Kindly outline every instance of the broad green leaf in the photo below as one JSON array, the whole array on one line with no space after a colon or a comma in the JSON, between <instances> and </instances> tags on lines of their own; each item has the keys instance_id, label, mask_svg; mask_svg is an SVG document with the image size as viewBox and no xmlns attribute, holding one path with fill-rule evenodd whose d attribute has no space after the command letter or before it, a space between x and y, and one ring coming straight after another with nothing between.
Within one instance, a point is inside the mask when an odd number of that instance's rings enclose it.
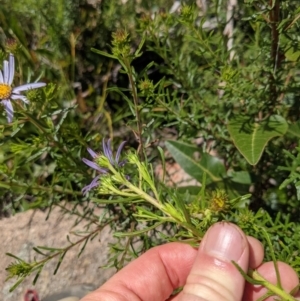
<instances>
[{"instance_id":1,"label":"broad green leaf","mask_svg":"<svg viewBox=\"0 0 300 301\"><path fill-rule=\"evenodd\" d=\"M269 140L277 136L281 136L285 134L288 128L288 125L286 121L283 117L276 115L272 115L268 119L258 123L259 122L249 121L249 117L239 117L235 119L230 121L228 125L228 130L233 141L235 145L240 152L251 165L256 165L261 157L265 147Z\"/></svg>"},{"instance_id":2,"label":"broad green leaf","mask_svg":"<svg viewBox=\"0 0 300 301\"><path fill-rule=\"evenodd\" d=\"M252 183L251 177L249 173L250 172L244 171L228 171L228 175L233 182L242 184L249 185Z\"/></svg>"},{"instance_id":3,"label":"broad green leaf","mask_svg":"<svg viewBox=\"0 0 300 301\"><path fill-rule=\"evenodd\" d=\"M179 194L185 194L187 192L191 195L193 195L194 196L199 194L201 187L199 186L179 186L181 187L177 187L177 190Z\"/></svg>"},{"instance_id":4,"label":"broad green leaf","mask_svg":"<svg viewBox=\"0 0 300 301\"><path fill-rule=\"evenodd\" d=\"M188 144L171 140L166 142L166 146L168 150L174 158L178 164L182 167L184 171L194 178L200 182L202 181L203 173L206 173L209 178L214 182L222 180L222 176L225 176L225 168L222 162L217 158L205 153L200 154L200 159L195 159L195 154L201 152L201 149L193 145Z\"/></svg>"},{"instance_id":5,"label":"broad green leaf","mask_svg":"<svg viewBox=\"0 0 300 301\"><path fill-rule=\"evenodd\" d=\"M287 135L294 137L300 138L300 121L295 122L297 123L291 124L290 123L287 133Z\"/></svg>"},{"instance_id":6,"label":"broad green leaf","mask_svg":"<svg viewBox=\"0 0 300 301\"><path fill-rule=\"evenodd\" d=\"M299 60L300 56L300 51L296 49L295 49L292 47L291 47L285 52L285 56L287 60L295 62Z\"/></svg>"}]
</instances>

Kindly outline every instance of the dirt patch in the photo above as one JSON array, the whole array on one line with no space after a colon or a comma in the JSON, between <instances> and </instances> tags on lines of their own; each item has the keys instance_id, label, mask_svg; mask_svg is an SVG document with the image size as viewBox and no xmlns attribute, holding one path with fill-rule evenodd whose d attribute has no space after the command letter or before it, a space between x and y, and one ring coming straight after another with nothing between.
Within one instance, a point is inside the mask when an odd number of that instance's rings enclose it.
<instances>
[{"instance_id":1,"label":"dirt patch","mask_svg":"<svg viewBox=\"0 0 300 301\"><path fill-rule=\"evenodd\" d=\"M34 261L38 254L31 249L35 246L45 246L62 248L68 246L67 235L74 230L73 226L76 219L76 216L65 215L57 208L52 211L48 220L46 221L47 213L45 212L31 210L24 213L20 213L14 216L0 220L0 230L2 241L0 248L0 300L7 301L23 300L24 292L31 287L38 291L40 297L44 297L50 294L58 292L79 283L89 283L93 284L97 287L104 282L114 273L114 269L104 269L100 267L107 263L108 254L109 254L108 242L112 240L112 234L109 229L105 229L93 240L88 243L84 251L78 259L78 256L81 246L77 246L68 251L56 275L53 275L57 262L58 258L50 261L44 268L34 288L32 282L34 276L28 278L14 291L10 294L9 289L15 282L14 280L5 281L7 275L5 268L14 260L4 254L7 252L11 253L27 261ZM78 237L74 236L71 241L78 241Z\"/></svg>"}]
</instances>

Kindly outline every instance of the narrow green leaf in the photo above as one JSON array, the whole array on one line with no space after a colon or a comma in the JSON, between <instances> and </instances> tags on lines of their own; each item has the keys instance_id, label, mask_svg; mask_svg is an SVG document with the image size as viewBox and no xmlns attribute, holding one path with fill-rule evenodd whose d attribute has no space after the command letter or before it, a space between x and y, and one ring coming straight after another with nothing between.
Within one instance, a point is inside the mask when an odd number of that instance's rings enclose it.
<instances>
[{"instance_id":1,"label":"narrow green leaf","mask_svg":"<svg viewBox=\"0 0 300 301\"><path fill-rule=\"evenodd\" d=\"M179 197L175 197L175 202L178 208L182 213L184 217L186 222L189 224L191 224L190 214L189 213L187 209L186 208L185 202L183 200L180 196Z\"/></svg>"},{"instance_id":2,"label":"narrow green leaf","mask_svg":"<svg viewBox=\"0 0 300 301\"><path fill-rule=\"evenodd\" d=\"M165 157L164 152L162 148L158 146L157 148L160 154L162 162L162 169L163 173L162 177L162 181L164 184L165 176L166 169L165 166L166 168L165 161Z\"/></svg>"},{"instance_id":3,"label":"narrow green leaf","mask_svg":"<svg viewBox=\"0 0 300 301\"><path fill-rule=\"evenodd\" d=\"M125 233L119 232L114 233L114 237L122 238L123 237L128 237L137 236L141 234L145 233L156 228L164 223L164 221L163 221L155 224L150 227L148 227L144 229L137 231L129 232Z\"/></svg>"},{"instance_id":4,"label":"narrow green leaf","mask_svg":"<svg viewBox=\"0 0 300 301\"><path fill-rule=\"evenodd\" d=\"M33 246L33 250L39 254L44 256L48 256L48 255L40 251L38 248L34 247Z\"/></svg>"},{"instance_id":5,"label":"narrow green leaf","mask_svg":"<svg viewBox=\"0 0 300 301\"><path fill-rule=\"evenodd\" d=\"M92 51L103 56L108 57L114 59L119 59L115 56L100 50L93 48L91 48L91 52Z\"/></svg>"},{"instance_id":6,"label":"narrow green leaf","mask_svg":"<svg viewBox=\"0 0 300 301\"><path fill-rule=\"evenodd\" d=\"M48 147L44 147L46 148L43 148L36 153L31 156L28 158L27 159L25 162L27 163L35 159L40 156L48 150Z\"/></svg>"},{"instance_id":7,"label":"narrow green leaf","mask_svg":"<svg viewBox=\"0 0 300 301\"><path fill-rule=\"evenodd\" d=\"M60 256L56 267L54 272L53 275L56 275L57 272L63 260L63 259L65 256L67 252L68 251L64 251Z\"/></svg>"},{"instance_id":8,"label":"narrow green leaf","mask_svg":"<svg viewBox=\"0 0 300 301\"><path fill-rule=\"evenodd\" d=\"M25 275L24 277L21 277L9 290L9 292L11 292L15 290L25 279Z\"/></svg>"},{"instance_id":9,"label":"narrow green leaf","mask_svg":"<svg viewBox=\"0 0 300 301\"><path fill-rule=\"evenodd\" d=\"M3 188L7 189L11 189L11 187L10 183L8 183L0 182L0 187Z\"/></svg>"},{"instance_id":10,"label":"narrow green leaf","mask_svg":"<svg viewBox=\"0 0 300 301\"><path fill-rule=\"evenodd\" d=\"M153 212L149 211L146 208L138 206L136 207L137 211L137 214L133 214L137 219L141 219L154 220L162 219L164 217L159 216Z\"/></svg>"},{"instance_id":11,"label":"narrow green leaf","mask_svg":"<svg viewBox=\"0 0 300 301\"><path fill-rule=\"evenodd\" d=\"M9 135L12 137L14 137L21 129L22 131L22 127L23 128L25 124L20 124L16 123L17 127L15 128L14 128L13 132Z\"/></svg>"},{"instance_id":12,"label":"narrow green leaf","mask_svg":"<svg viewBox=\"0 0 300 301\"><path fill-rule=\"evenodd\" d=\"M146 40L146 35L143 35L142 39L139 45L137 50L135 51L134 55L136 58L142 55L142 51L141 51L143 47Z\"/></svg>"},{"instance_id":13,"label":"narrow green leaf","mask_svg":"<svg viewBox=\"0 0 300 301\"><path fill-rule=\"evenodd\" d=\"M18 260L19 261L23 263L25 263L25 261L18 257L10 253L5 253L6 255Z\"/></svg>"},{"instance_id":14,"label":"narrow green leaf","mask_svg":"<svg viewBox=\"0 0 300 301\"><path fill-rule=\"evenodd\" d=\"M142 199L138 197L134 197L120 198L111 200L105 199L100 199L93 197L91 199L92 202L102 204L107 204L124 203L134 203L143 202L143 199Z\"/></svg>"},{"instance_id":15,"label":"narrow green leaf","mask_svg":"<svg viewBox=\"0 0 300 301\"><path fill-rule=\"evenodd\" d=\"M81 247L80 251L77 256L79 258L84 250L86 246L88 241L90 240L88 239L87 238L84 242L83 246Z\"/></svg>"},{"instance_id":16,"label":"narrow green leaf","mask_svg":"<svg viewBox=\"0 0 300 301\"><path fill-rule=\"evenodd\" d=\"M40 266L37 273L34 278L33 283L33 285L35 285L37 281L44 266L43 264L42 266Z\"/></svg>"},{"instance_id":17,"label":"narrow green leaf","mask_svg":"<svg viewBox=\"0 0 300 301\"><path fill-rule=\"evenodd\" d=\"M64 249L57 248L53 248L45 246L37 246L37 248L44 250L50 251L53 252L60 251Z\"/></svg>"}]
</instances>

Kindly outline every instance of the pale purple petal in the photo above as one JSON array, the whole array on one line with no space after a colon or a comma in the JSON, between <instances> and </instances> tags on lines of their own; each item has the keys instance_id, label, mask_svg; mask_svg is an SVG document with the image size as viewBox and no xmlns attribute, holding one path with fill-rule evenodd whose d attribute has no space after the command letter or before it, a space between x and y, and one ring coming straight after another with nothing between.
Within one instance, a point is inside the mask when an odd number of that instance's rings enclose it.
<instances>
[{"instance_id":1,"label":"pale purple petal","mask_svg":"<svg viewBox=\"0 0 300 301\"><path fill-rule=\"evenodd\" d=\"M7 84L8 84L9 72L9 70L8 61L4 60L3 65L3 71L4 83Z\"/></svg>"},{"instance_id":2,"label":"pale purple petal","mask_svg":"<svg viewBox=\"0 0 300 301\"><path fill-rule=\"evenodd\" d=\"M117 164L118 164L121 152L123 148L126 143L126 141L123 141L119 146L117 151L115 159L116 163Z\"/></svg>"},{"instance_id":3,"label":"pale purple petal","mask_svg":"<svg viewBox=\"0 0 300 301\"><path fill-rule=\"evenodd\" d=\"M102 142L102 146L104 155L107 157L108 155L107 145L106 144L105 139L103 139Z\"/></svg>"},{"instance_id":4,"label":"pale purple petal","mask_svg":"<svg viewBox=\"0 0 300 301\"><path fill-rule=\"evenodd\" d=\"M13 81L15 69L15 63L13 54L10 54L9 59L9 72L8 81L8 85L11 85Z\"/></svg>"},{"instance_id":5,"label":"pale purple petal","mask_svg":"<svg viewBox=\"0 0 300 301\"><path fill-rule=\"evenodd\" d=\"M18 94L12 94L10 97L11 99L16 100L20 99L24 102L28 104L29 102L29 101L26 97L26 96Z\"/></svg>"},{"instance_id":6,"label":"pale purple petal","mask_svg":"<svg viewBox=\"0 0 300 301\"><path fill-rule=\"evenodd\" d=\"M0 83L4 83L3 74L2 76L2 71L0 69Z\"/></svg>"},{"instance_id":7,"label":"pale purple petal","mask_svg":"<svg viewBox=\"0 0 300 301\"><path fill-rule=\"evenodd\" d=\"M26 91L32 89L40 88L46 86L46 84L44 83L32 83L28 84L22 85L18 87L16 87L13 89L13 93L17 93L22 91Z\"/></svg>"},{"instance_id":8,"label":"pale purple petal","mask_svg":"<svg viewBox=\"0 0 300 301\"><path fill-rule=\"evenodd\" d=\"M122 167L129 161L125 159L125 160L120 161L118 164L119 167Z\"/></svg>"},{"instance_id":9,"label":"pale purple petal","mask_svg":"<svg viewBox=\"0 0 300 301\"><path fill-rule=\"evenodd\" d=\"M96 176L98 177L95 177L89 185L85 186L82 190L83 195L84 195L88 192L95 187L97 187L99 184L98 179L99 181L100 175Z\"/></svg>"},{"instance_id":10,"label":"pale purple petal","mask_svg":"<svg viewBox=\"0 0 300 301\"><path fill-rule=\"evenodd\" d=\"M89 185L86 186L81 189L83 190L81 190L83 195L85 195L90 189Z\"/></svg>"},{"instance_id":11,"label":"pale purple petal","mask_svg":"<svg viewBox=\"0 0 300 301\"><path fill-rule=\"evenodd\" d=\"M112 165L114 165L114 161L112 152L110 144L110 140L109 138L106 145L104 138L102 143L103 145L103 150L105 157L107 157Z\"/></svg>"},{"instance_id":12,"label":"pale purple petal","mask_svg":"<svg viewBox=\"0 0 300 301\"><path fill-rule=\"evenodd\" d=\"M87 149L87 150L89 153L93 158L94 159L98 156L97 153L95 153L92 149L88 148Z\"/></svg>"},{"instance_id":13,"label":"pale purple petal","mask_svg":"<svg viewBox=\"0 0 300 301\"><path fill-rule=\"evenodd\" d=\"M100 172L101 173L102 173L106 174L107 172L107 170L98 166L96 163L85 158L82 158L82 160L85 164L94 169Z\"/></svg>"},{"instance_id":14,"label":"pale purple petal","mask_svg":"<svg viewBox=\"0 0 300 301\"><path fill-rule=\"evenodd\" d=\"M13 107L10 100L2 100L2 102L1 102L3 105L5 109L7 116L8 123L11 123L13 119L13 116L14 112Z\"/></svg>"}]
</instances>

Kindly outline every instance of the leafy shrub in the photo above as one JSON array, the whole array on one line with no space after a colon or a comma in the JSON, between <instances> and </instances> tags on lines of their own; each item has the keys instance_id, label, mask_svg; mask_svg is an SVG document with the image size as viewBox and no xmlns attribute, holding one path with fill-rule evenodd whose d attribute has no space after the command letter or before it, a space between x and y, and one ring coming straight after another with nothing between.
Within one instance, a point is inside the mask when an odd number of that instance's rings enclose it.
<instances>
[{"instance_id":1,"label":"leafy shrub","mask_svg":"<svg viewBox=\"0 0 300 301\"><path fill-rule=\"evenodd\" d=\"M210 225L221 220L235 222L247 233L264 241L267 260L282 260L293 266L299 274L299 200L300 196L299 151L299 64L300 52L298 31L300 11L296 1L239 1L236 6L224 1L199 1L203 6L188 2L178 7L170 1L147 1L122 3L122 1L86 1L69 2L53 1L58 8L54 13L52 5L27 0L25 6L14 3L10 9L6 3L1 14L3 39L1 59L5 60L8 52L13 52L18 60L15 85L39 79L48 83L44 89L28 91L29 106L15 102L15 121L6 125L4 114L1 123L0 176L2 211L13 213L32 208L47 209L56 206L69 210L66 203L73 205L72 213L80 216L80 221L90 232L76 243L84 245L106 226L110 225L119 241L113 246L109 265L120 267L154 245L175 240L197 245ZM35 271L38 276L45 263L54 257L62 258L69 249L46 248L34 249L45 257L42 261L27 263L11 254L17 260L7 268L10 277L19 276L18 284L28 275ZM166 162L170 156L192 177L202 184L201 186L168 187L154 172L155 166L160 163L167 174ZM113 155L112 144L127 140L124 152ZM104 208L101 218L93 215L94 207ZM250 275L252 281L259 281L255 273ZM82 215L76 209L79 205L84 207ZM172 133L172 139L167 138L167 133Z\"/></svg>"}]
</instances>

